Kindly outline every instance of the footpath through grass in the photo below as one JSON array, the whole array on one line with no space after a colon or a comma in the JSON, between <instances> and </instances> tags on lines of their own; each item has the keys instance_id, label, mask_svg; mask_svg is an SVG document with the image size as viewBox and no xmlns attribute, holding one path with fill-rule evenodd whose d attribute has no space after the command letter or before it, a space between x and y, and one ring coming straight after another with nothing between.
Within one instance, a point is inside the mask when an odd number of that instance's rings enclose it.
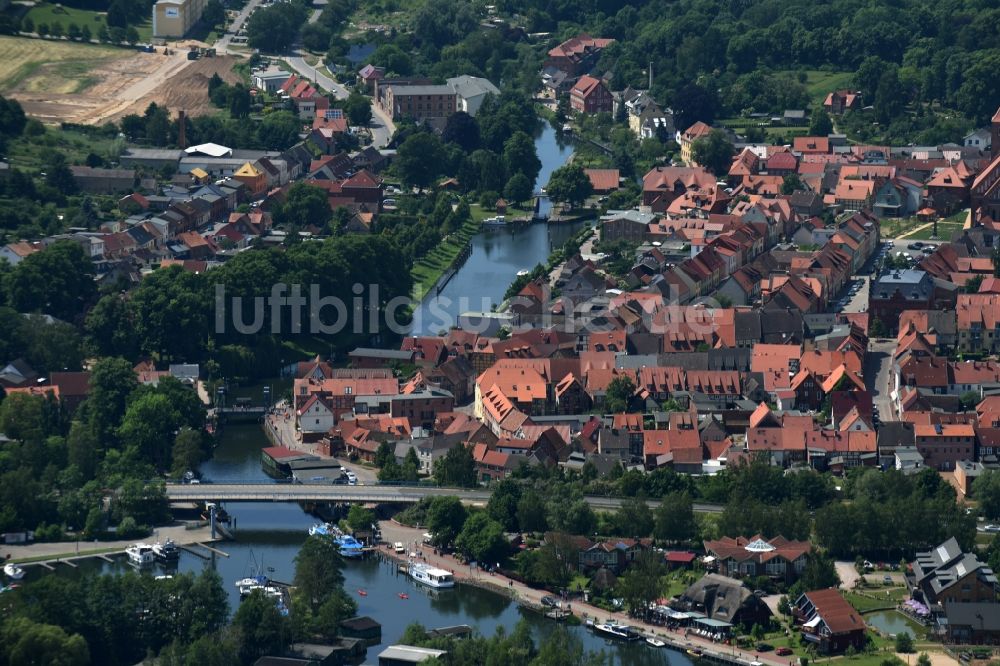
<instances>
[{"instance_id":1,"label":"footpath through grass","mask_svg":"<svg viewBox=\"0 0 1000 666\"><path fill-rule=\"evenodd\" d=\"M914 217L905 218L885 218L881 220L881 234L883 238L897 238L901 236L908 238L923 240L928 240L933 232L933 224L925 230L913 231L931 223L925 220ZM948 239L953 231L963 227L968 214L968 210L962 210L947 217L938 220L938 236L943 239Z\"/></svg>"}]
</instances>

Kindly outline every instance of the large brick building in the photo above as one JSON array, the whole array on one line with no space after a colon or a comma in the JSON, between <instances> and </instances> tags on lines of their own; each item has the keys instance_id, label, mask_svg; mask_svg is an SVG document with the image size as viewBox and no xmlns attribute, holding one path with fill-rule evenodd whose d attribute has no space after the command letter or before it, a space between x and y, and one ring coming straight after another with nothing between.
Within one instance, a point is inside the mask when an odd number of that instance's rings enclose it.
<instances>
[{"instance_id":1,"label":"large brick building","mask_svg":"<svg viewBox=\"0 0 1000 666\"><path fill-rule=\"evenodd\" d=\"M582 76L570 90L570 106L575 112L588 114L605 112L611 113L613 106L613 96L601 80L590 76Z\"/></svg>"},{"instance_id":2,"label":"large brick building","mask_svg":"<svg viewBox=\"0 0 1000 666\"><path fill-rule=\"evenodd\" d=\"M410 85L399 83L378 84L379 101L383 109L393 121L408 118L418 121L424 121L436 119L446 119L457 110L457 97L453 88L447 85Z\"/></svg>"},{"instance_id":3,"label":"large brick building","mask_svg":"<svg viewBox=\"0 0 1000 666\"><path fill-rule=\"evenodd\" d=\"M594 38L587 34L583 33L566 41L551 49L543 66L557 69L572 77L589 71L597 61L603 49L613 43L615 39Z\"/></svg>"},{"instance_id":4,"label":"large brick building","mask_svg":"<svg viewBox=\"0 0 1000 666\"><path fill-rule=\"evenodd\" d=\"M937 423L932 425L919 424L915 425L915 445L928 467L943 471L954 470L957 463L963 460L974 460L975 454L976 433L973 426L966 424L945 424Z\"/></svg>"}]
</instances>

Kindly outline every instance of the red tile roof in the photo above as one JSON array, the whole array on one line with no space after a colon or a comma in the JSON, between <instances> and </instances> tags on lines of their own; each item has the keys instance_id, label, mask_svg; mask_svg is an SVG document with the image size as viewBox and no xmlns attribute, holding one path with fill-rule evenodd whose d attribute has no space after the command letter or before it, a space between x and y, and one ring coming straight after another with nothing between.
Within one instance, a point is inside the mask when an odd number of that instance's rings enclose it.
<instances>
[{"instance_id":1,"label":"red tile roof","mask_svg":"<svg viewBox=\"0 0 1000 666\"><path fill-rule=\"evenodd\" d=\"M806 592L805 595L815 608L817 613L833 635L842 634L858 631L865 631L866 626L864 620L836 588Z\"/></svg>"},{"instance_id":2,"label":"red tile roof","mask_svg":"<svg viewBox=\"0 0 1000 666\"><path fill-rule=\"evenodd\" d=\"M585 174L588 176L595 191L610 191L619 188L619 169L584 169Z\"/></svg>"},{"instance_id":3,"label":"red tile roof","mask_svg":"<svg viewBox=\"0 0 1000 666\"><path fill-rule=\"evenodd\" d=\"M573 87L571 91L571 95L586 98L595 92L602 84L599 79L585 75L581 77Z\"/></svg>"}]
</instances>

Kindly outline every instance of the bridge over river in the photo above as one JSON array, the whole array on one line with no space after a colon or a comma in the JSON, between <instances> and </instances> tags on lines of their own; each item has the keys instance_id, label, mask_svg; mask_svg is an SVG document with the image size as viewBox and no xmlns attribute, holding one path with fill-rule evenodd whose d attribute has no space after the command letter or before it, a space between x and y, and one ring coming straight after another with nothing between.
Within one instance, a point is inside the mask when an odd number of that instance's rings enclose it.
<instances>
[{"instance_id":1,"label":"bridge over river","mask_svg":"<svg viewBox=\"0 0 1000 666\"><path fill-rule=\"evenodd\" d=\"M485 504L492 494L489 489L466 489L412 486L376 485L359 486L277 483L221 483L182 484L167 484L166 491L169 501L261 502L327 502L336 503L347 502L401 504L415 503L426 497L437 496L456 496L465 504ZM624 498L601 496L585 496L586 501L595 509L612 510L619 508ZM705 513L718 513L722 511L722 505L694 503L694 511ZM656 500L647 500L651 508L656 508L660 502Z\"/></svg>"}]
</instances>

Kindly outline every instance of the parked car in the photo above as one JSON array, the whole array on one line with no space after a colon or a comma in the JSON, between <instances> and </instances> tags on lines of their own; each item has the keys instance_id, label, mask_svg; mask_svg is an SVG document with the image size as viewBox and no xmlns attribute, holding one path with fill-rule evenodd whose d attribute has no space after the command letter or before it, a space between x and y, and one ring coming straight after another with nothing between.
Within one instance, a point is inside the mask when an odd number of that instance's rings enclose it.
<instances>
[{"instance_id":1,"label":"parked car","mask_svg":"<svg viewBox=\"0 0 1000 666\"><path fill-rule=\"evenodd\" d=\"M557 597L550 595L546 595L541 598L540 601L543 606L552 607L554 608L559 606L559 600Z\"/></svg>"},{"instance_id":2,"label":"parked car","mask_svg":"<svg viewBox=\"0 0 1000 666\"><path fill-rule=\"evenodd\" d=\"M792 649L787 647L781 647L775 650L775 654L779 656L787 656L793 653Z\"/></svg>"},{"instance_id":3,"label":"parked car","mask_svg":"<svg viewBox=\"0 0 1000 666\"><path fill-rule=\"evenodd\" d=\"M893 584L893 580L891 576L887 574L883 578L883 584L887 585L891 585Z\"/></svg>"}]
</instances>

